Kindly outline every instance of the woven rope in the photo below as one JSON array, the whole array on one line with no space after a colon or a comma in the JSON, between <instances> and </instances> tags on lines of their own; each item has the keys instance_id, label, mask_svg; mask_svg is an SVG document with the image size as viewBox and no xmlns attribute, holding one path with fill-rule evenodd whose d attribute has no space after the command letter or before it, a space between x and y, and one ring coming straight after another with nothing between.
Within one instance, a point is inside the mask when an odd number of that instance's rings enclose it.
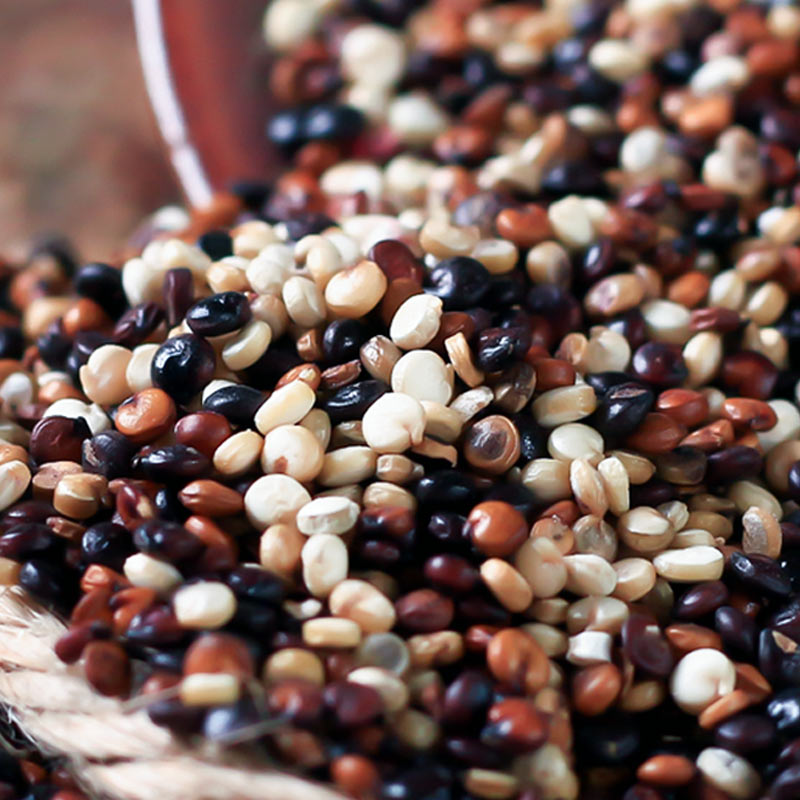
<instances>
[{"instance_id":1,"label":"woven rope","mask_svg":"<svg viewBox=\"0 0 800 800\"><path fill-rule=\"evenodd\" d=\"M84 788L94 796L116 800L318 800L343 800L334 791L290 775L254 769L251 763L224 752L198 752L177 741L166 730L151 723L145 711L126 712L118 700L101 697L90 688L77 668L64 665L55 655L52 647L65 628L60 620L13 588L0 595L0 701L39 753L67 758Z\"/></svg>"}]
</instances>

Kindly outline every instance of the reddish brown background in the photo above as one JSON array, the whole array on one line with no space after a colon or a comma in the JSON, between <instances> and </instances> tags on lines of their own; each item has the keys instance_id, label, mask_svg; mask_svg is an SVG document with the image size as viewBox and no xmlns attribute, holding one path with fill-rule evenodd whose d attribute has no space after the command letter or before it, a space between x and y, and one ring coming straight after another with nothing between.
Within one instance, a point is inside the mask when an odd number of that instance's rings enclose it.
<instances>
[{"instance_id":1,"label":"reddish brown background","mask_svg":"<svg viewBox=\"0 0 800 800\"><path fill-rule=\"evenodd\" d=\"M32 237L41 233L62 232L74 240L83 259L96 260L109 257L147 212L180 197L161 148L161 143L146 97L137 55L131 11L126 0L27 0L0 3L0 51L3 55L3 77L0 83L0 253L22 253Z\"/></svg>"}]
</instances>

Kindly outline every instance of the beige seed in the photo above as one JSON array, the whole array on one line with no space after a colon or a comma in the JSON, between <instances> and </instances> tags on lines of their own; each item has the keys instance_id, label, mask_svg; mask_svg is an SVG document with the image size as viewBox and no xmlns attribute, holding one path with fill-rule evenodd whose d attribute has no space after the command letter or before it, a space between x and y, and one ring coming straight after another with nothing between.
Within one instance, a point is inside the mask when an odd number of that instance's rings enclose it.
<instances>
[{"instance_id":1,"label":"beige seed","mask_svg":"<svg viewBox=\"0 0 800 800\"><path fill-rule=\"evenodd\" d=\"M322 468L324 460L324 451L316 436L307 428L300 425L283 425L269 431L264 438L261 456L261 466L266 474L277 473L285 474L302 483L313 480Z\"/></svg>"},{"instance_id":2,"label":"beige seed","mask_svg":"<svg viewBox=\"0 0 800 800\"><path fill-rule=\"evenodd\" d=\"M640 485L647 482L655 474L656 468L654 463L642 455L623 450L614 450L609 453L609 457L614 457L619 459L627 472L630 484L636 485Z\"/></svg>"},{"instance_id":3,"label":"beige seed","mask_svg":"<svg viewBox=\"0 0 800 800\"><path fill-rule=\"evenodd\" d=\"M532 412L534 417L539 424L548 428L575 422L592 414L596 408L597 400L594 390L590 385L584 383L551 389L540 394L532 404Z\"/></svg>"},{"instance_id":4,"label":"beige seed","mask_svg":"<svg viewBox=\"0 0 800 800\"><path fill-rule=\"evenodd\" d=\"M127 382L126 373L132 354L127 348L116 345L103 345L92 352L86 364L80 367L79 374L82 388L87 397L93 402L103 405L114 405L119 403L132 393Z\"/></svg>"},{"instance_id":5,"label":"beige seed","mask_svg":"<svg viewBox=\"0 0 800 800\"><path fill-rule=\"evenodd\" d=\"M352 648L357 646L361 640L361 628L353 620L331 617L322 617L304 621L302 628L303 643L313 647L338 648Z\"/></svg>"},{"instance_id":6,"label":"beige seed","mask_svg":"<svg viewBox=\"0 0 800 800\"><path fill-rule=\"evenodd\" d=\"M724 560L723 555L717 548L703 545L699 545L680 549L665 550L654 557L653 564L659 576L673 582L695 582L713 580L717 580L721 577L724 566Z\"/></svg>"},{"instance_id":7,"label":"beige seed","mask_svg":"<svg viewBox=\"0 0 800 800\"><path fill-rule=\"evenodd\" d=\"M425 435L439 440L446 443L452 443L456 441L462 432L463 426L462 416L454 409L443 404L431 401L422 401L421 404L425 413Z\"/></svg>"},{"instance_id":8,"label":"beige seed","mask_svg":"<svg viewBox=\"0 0 800 800\"><path fill-rule=\"evenodd\" d=\"M590 514L581 517L573 524L572 531L574 535L575 553L592 554L600 556L612 563L616 557L618 546L617 534L613 527L599 516Z\"/></svg>"},{"instance_id":9,"label":"beige seed","mask_svg":"<svg viewBox=\"0 0 800 800\"><path fill-rule=\"evenodd\" d=\"M292 575L300 564L302 550L307 541L306 537L300 534L293 525L279 523L268 527L260 537L259 546L259 561L262 567L277 574L287 576Z\"/></svg>"},{"instance_id":10,"label":"beige seed","mask_svg":"<svg viewBox=\"0 0 800 800\"><path fill-rule=\"evenodd\" d=\"M365 633L376 633L387 632L394 626L396 619L394 606L385 595L370 583L359 579L347 579L339 583L330 594L328 601L331 612L338 617L344 617L357 623Z\"/></svg>"},{"instance_id":11,"label":"beige seed","mask_svg":"<svg viewBox=\"0 0 800 800\"><path fill-rule=\"evenodd\" d=\"M391 387L394 392L406 394L420 401L426 400L447 404L452 397L454 382L454 372L452 366L447 364L438 354L430 350L413 350L402 356L394 366L391 377Z\"/></svg>"},{"instance_id":12,"label":"beige seed","mask_svg":"<svg viewBox=\"0 0 800 800\"><path fill-rule=\"evenodd\" d=\"M424 293L410 297L401 304L395 313L390 324L389 336L396 345L407 350L423 348L435 337L439 330L443 304L441 299L433 295Z\"/></svg>"},{"instance_id":13,"label":"beige seed","mask_svg":"<svg viewBox=\"0 0 800 800\"><path fill-rule=\"evenodd\" d=\"M514 563L516 568L529 584L537 598L545 598L554 597L562 591L567 582L567 570L563 555L553 541L546 537L528 538L519 548L514 557Z\"/></svg>"},{"instance_id":14,"label":"beige seed","mask_svg":"<svg viewBox=\"0 0 800 800\"><path fill-rule=\"evenodd\" d=\"M302 548L301 556L303 579L309 591L316 597L326 597L341 582L347 577L349 562L347 547L339 536L327 533L319 533L310 536Z\"/></svg>"},{"instance_id":15,"label":"beige seed","mask_svg":"<svg viewBox=\"0 0 800 800\"><path fill-rule=\"evenodd\" d=\"M766 555L776 560L780 555L782 544L782 532L777 519L770 513L756 506L748 508L742 517L743 531L742 541L744 552L749 553L754 553Z\"/></svg>"},{"instance_id":16,"label":"beige seed","mask_svg":"<svg viewBox=\"0 0 800 800\"><path fill-rule=\"evenodd\" d=\"M533 599L533 592L531 586L522 575L507 562L498 558L490 558L483 562L480 568L480 574L483 581L492 593L506 609L515 613L519 613L527 609Z\"/></svg>"},{"instance_id":17,"label":"beige seed","mask_svg":"<svg viewBox=\"0 0 800 800\"><path fill-rule=\"evenodd\" d=\"M204 581L179 588L173 597L172 602L176 618L183 627L191 629L215 629L224 626L233 616L236 610L236 599L231 589L225 584L215 581Z\"/></svg>"},{"instance_id":18,"label":"beige seed","mask_svg":"<svg viewBox=\"0 0 800 800\"><path fill-rule=\"evenodd\" d=\"M341 535L352 529L358 519L359 511L358 505L346 497L318 497L305 505L297 512L296 523L299 531L306 535L322 533Z\"/></svg>"},{"instance_id":19,"label":"beige seed","mask_svg":"<svg viewBox=\"0 0 800 800\"><path fill-rule=\"evenodd\" d=\"M126 577L133 585L153 589L158 592L166 592L181 584L183 580L181 573L171 564L161 561L143 553L137 553L127 558L124 564L123 571Z\"/></svg>"},{"instance_id":20,"label":"beige seed","mask_svg":"<svg viewBox=\"0 0 800 800\"><path fill-rule=\"evenodd\" d=\"M592 514L602 518L608 509L608 504L604 487L597 470L587 461L581 458L576 458L570 464L570 484L577 503L581 511L586 514Z\"/></svg>"},{"instance_id":21,"label":"beige seed","mask_svg":"<svg viewBox=\"0 0 800 800\"><path fill-rule=\"evenodd\" d=\"M360 350L360 359L364 367L372 377L385 383L390 384L392 370L402 354L399 348L386 336L376 335L363 344Z\"/></svg>"},{"instance_id":22,"label":"beige seed","mask_svg":"<svg viewBox=\"0 0 800 800\"><path fill-rule=\"evenodd\" d=\"M237 676L225 673L194 673L183 678L179 687L179 695L182 702L188 706L205 706L228 705L238 701L240 694L240 682Z\"/></svg>"},{"instance_id":23,"label":"beige seed","mask_svg":"<svg viewBox=\"0 0 800 800\"><path fill-rule=\"evenodd\" d=\"M369 447L354 445L336 450L325 454L322 469L317 477L317 482L323 486L330 487L338 487L361 482L373 476L375 471L377 460L377 453Z\"/></svg>"},{"instance_id":24,"label":"beige seed","mask_svg":"<svg viewBox=\"0 0 800 800\"><path fill-rule=\"evenodd\" d=\"M566 555L563 559L567 569L567 579L565 588L569 591L580 596L595 595L610 595L616 586L617 576L610 563L600 556L588 554Z\"/></svg>"},{"instance_id":25,"label":"beige seed","mask_svg":"<svg viewBox=\"0 0 800 800\"><path fill-rule=\"evenodd\" d=\"M305 381L295 380L276 390L257 410L254 419L256 427L261 434L265 434L278 426L297 423L312 409L316 399L314 391Z\"/></svg>"},{"instance_id":26,"label":"beige seed","mask_svg":"<svg viewBox=\"0 0 800 800\"><path fill-rule=\"evenodd\" d=\"M610 662L611 656L612 636L607 632L595 630L585 630L577 634L569 637L569 643L566 658L571 664L581 667Z\"/></svg>"},{"instance_id":27,"label":"beige seed","mask_svg":"<svg viewBox=\"0 0 800 800\"><path fill-rule=\"evenodd\" d=\"M471 794L485 800L509 800L517 795L519 791L519 780L513 775L508 773L476 767L471 767L466 772L463 779L465 789Z\"/></svg>"},{"instance_id":28,"label":"beige seed","mask_svg":"<svg viewBox=\"0 0 800 800\"><path fill-rule=\"evenodd\" d=\"M602 460L596 467L602 482L609 510L614 514L618 516L628 511L630 506L629 491L629 476L621 460L615 455Z\"/></svg>"},{"instance_id":29,"label":"beige seed","mask_svg":"<svg viewBox=\"0 0 800 800\"><path fill-rule=\"evenodd\" d=\"M548 451L553 458L566 462L570 462L577 458L583 458L594 466L603 458L604 442L600 433L590 426L580 423L569 423L555 428L549 436L547 445Z\"/></svg>"},{"instance_id":30,"label":"beige seed","mask_svg":"<svg viewBox=\"0 0 800 800\"><path fill-rule=\"evenodd\" d=\"M453 336L447 338L444 343L449 358L457 375L464 383L472 388L484 383L485 374L475 366L473 356L466 338L463 333L459 332Z\"/></svg>"},{"instance_id":31,"label":"beige seed","mask_svg":"<svg viewBox=\"0 0 800 800\"><path fill-rule=\"evenodd\" d=\"M244 496L245 511L251 524L259 530L263 530L270 525L281 522L292 522L298 510L312 499L307 490L296 480L286 475L275 474L263 476L256 480L248 489Z\"/></svg>"},{"instance_id":32,"label":"beige seed","mask_svg":"<svg viewBox=\"0 0 800 800\"><path fill-rule=\"evenodd\" d=\"M267 351L272 339L272 332L268 323L254 318L235 337L225 344L221 353L224 364L231 370L236 371L245 369L253 365Z\"/></svg>"},{"instance_id":33,"label":"beige seed","mask_svg":"<svg viewBox=\"0 0 800 800\"><path fill-rule=\"evenodd\" d=\"M687 653L677 664L670 679L670 692L677 705L687 713L698 714L714 701L734 690L736 682L736 671L734 665L726 655L718 650L710 648L700 648Z\"/></svg>"},{"instance_id":34,"label":"beige seed","mask_svg":"<svg viewBox=\"0 0 800 800\"><path fill-rule=\"evenodd\" d=\"M212 460L215 470L228 477L235 477L247 473L258 462L262 449L264 440L259 434L251 430L245 430L234 434L220 444L214 452Z\"/></svg>"},{"instance_id":35,"label":"beige seed","mask_svg":"<svg viewBox=\"0 0 800 800\"><path fill-rule=\"evenodd\" d=\"M325 289L325 301L330 311L337 316L355 319L365 316L380 302L388 285L386 276L376 263L366 260L353 267L341 271L332 276Z\"/></svg>"},{"instance_id":36,"label":"beige seed","mask_svg":"<svg viewBox=\"0 0 800 800\"><path fill-rule=\"evenodd\" d=\"M397 392L391 392L381 396L368 408L363 417L362 430L367 444L378 453L402 453L410 447L423 443L425 429L425 411L419 401L410 395Z\"/></svg>"},{"instance_id":37,"label":"beige seed","mask_svg":"<svg viewBox=\"0 0 800 800\"><path fill-rule=\"evenodd\" d=\"M323 687L325 680L325 672L323 663L319 656L309 650L289 646L271 654L264 664L263 673L264 682L268 684L281 682L286 680L299 679Z\"/></svg>"},{"instance_id":38,"label":"beige seed","mask_svg":"<svg viewBox=\"0 0 800 800\"><path fill-rule=\"evenodd\" d=\"M17 460L12 460L0 465L0 511L4 510L16 502L25 492L31 481L31 472L24 462Z\"/></svg>"},{"instance_id":39,"label":"beige seed","mask_svg":"<svg viewBox=\"0 0 800 800\"><path fill-rule=\"evenodd\" d=\"M704 780L716 789L734 800L750 800L758 795L761 785L761 780L757 771L746 759L726 749L715 747L710 747L703 750L698 756L695 763Z\"/></svg>"},{"instance_id":40,"label":"beige seed","mask_svg":"<svg viewBox=\"0 0 800 800\"><path fill-rule=\"evenodd\" d=\"M615 635L619 633L625 621L630 615L630 610L627 604L616 597L598 596L589 596L570 604L566 616L567 631L573 635L585 630L596 631L601 631Z\"/></svg>"},{"instance_id":41,"label":"beige seed","mask_svg":"<svg viewBox=\"0 0 800 800\"><path fill-rule=\"evenodd\" d=\"M668 547L674 536L675 532L669 520L655 509L648 506L641 506L624 513L618 520L617 529L620 539L632 549L640 553L653 553L663 550Z\"/></svg>"},{"instance_id":42,"label":"beige seed","mask_svg":"<svg viewBox=\"0 0 800 800\"><path fill-rule=\"evenodd\" d=\"M627 602L635 602L643 597L654 587L656 580L656 570L651 562L643 558L632 557L613 562L612 566L617 574L617 583L613 595Z\"/></svg>"},{"instance_id":43,"label":"beige seed","mask_svg":"<svg viewBox=\"0 0 800 800\"><path fill-rule=\"evenodd\" d=\"M390 713L398 712L407 706L410 698L409 689L403 680L389 670L375 666L364 666L349 672L347 676L347 681L370 687L376 690L380 695L386 711Z\"/></svg>"},{"instance_id":44,"label":"beige seed","mask_svg":"<svg viewBox=\"0 0 800 800\"><path fill-rule=\"evenodd\" d=\"M776 497L761 486L751 481L742 480L732 484L728 492L728 496L735 504L737 510L741 513L745 513L751 506L755 506L773 515L779 522L784 514L782 508Z\"/></svg>"},{"instance_id":45,"label":"beige seed","mask_svg":"<svg viewBox=\"0 0 800 800\"><path fill-rule=\"evenodd\" d=\"M539 458L531 461L524 467L521 476L522 483L533 492L543 502L553 502L570 497L572 491L570 482L569 465L563 460Z\"/></svg>"}]
</instances>

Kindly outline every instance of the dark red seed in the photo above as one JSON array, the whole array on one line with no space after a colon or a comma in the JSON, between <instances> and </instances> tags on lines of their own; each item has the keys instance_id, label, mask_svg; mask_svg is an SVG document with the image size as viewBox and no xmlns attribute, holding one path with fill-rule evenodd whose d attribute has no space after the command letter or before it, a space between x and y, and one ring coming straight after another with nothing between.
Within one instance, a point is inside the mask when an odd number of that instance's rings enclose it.
<instances>
[{"instance_id":1,"label":"dark red seed","mask_svg":"<svg viewBox=\"0 0 800 800\"><path fill-rule=\"evenodd\" d=\"M454 613L453 601L433 590L427 589L421 589L412 592L400 598L396 602L395 607L399 624L416 632L432 632L446 629L452 620Z\"/></svg>"},{"instance_id":2,"label":"dark red seed","mask_svg":"<svg viewBox=\"0 0 800 800\"><path fill-rule=\"evenodd\" d=\"M707 581L690 588L674 605L674 615L680 619L691 620L699 618L714 611L721 606L726 604L730 596L728 588L722 581Z\"/></svg>"},{"instance_id":3,"label":"dark red seed","mask_svg":"<svg viewBox=\"0 0 800 800\"><path fill-rule=\"evenodd\" d=\"M668 642L661 632L660 628L650 619L639 613L634 613L624 622L621 633L623 650L633 664L647 674L662 678L668 676L674 664L674 657Z\"/></svg>"},{"instance_id":4,"label":"dark red seed","mask_svg":"<svg viewBox=\"0 0 800 800\"><path fill-rule=\"evenodd\" d=\"M422 285L425 273L423 268L406 244L397 240L384 240L377 243L370 248L367 258L377 263L390 282L401 277L414 280L417 284Z\"/></svg>"},{"instance_id":5,"label":"dark red seed","mask_svg":"<svg viewBox=\"0 0 800 800\"><path fill-rule=\"evenodd\" d=\"M343 681L339 681L327 685L324 690L323 697L325 705L333 714L338 724L344 727L357 727L368 724L377 718L383 712L383 704L380 694L373 688L365 685Z\"/></svg>"}]
</instances>

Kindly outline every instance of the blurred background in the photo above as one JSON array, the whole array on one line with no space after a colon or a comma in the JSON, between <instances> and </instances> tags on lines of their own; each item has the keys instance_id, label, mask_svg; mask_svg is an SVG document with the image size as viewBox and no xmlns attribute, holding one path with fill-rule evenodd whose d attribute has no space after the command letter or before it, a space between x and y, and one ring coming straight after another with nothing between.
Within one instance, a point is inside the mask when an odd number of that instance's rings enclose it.
<instances>
[{"instance_id":1,"label":"blurred background","mask_svg":"<svg viewBox=\"0 0 800 800\"><path fill-rule=\"evenodd\" d=\"M3 79L0 83L0 254L14 257L27 251L33 238L43 234L61 233L70 238L83 260L111 259L145 214L181 198L164 153L144 87L137 51L130 5L122 0L28 0L0 3L0 50L3 54Z\"/></svg>"}]
</instances>

